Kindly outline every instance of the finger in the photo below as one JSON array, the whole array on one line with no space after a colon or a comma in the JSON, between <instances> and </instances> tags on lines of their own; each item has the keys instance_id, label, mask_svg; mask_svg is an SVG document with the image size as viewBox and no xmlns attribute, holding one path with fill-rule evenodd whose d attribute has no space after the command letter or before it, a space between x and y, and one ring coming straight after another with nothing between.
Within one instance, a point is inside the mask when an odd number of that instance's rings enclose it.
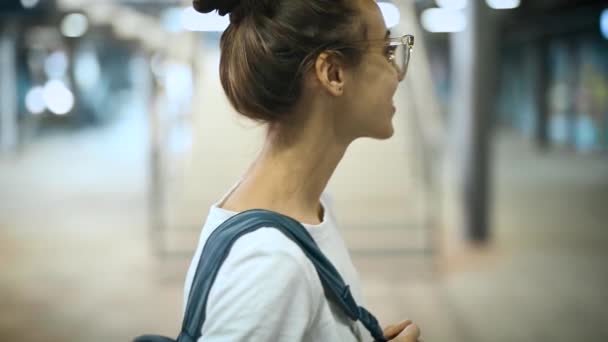
<instances>
[{"instance_id":1,"label":"finger","mask_svg":"<svg viewBox=\"0 0 608 342\"><path fill-rule=\"evenodd\" d=\"M415 324L409 324L405 329L402 336L404 342L415 342L419 340L420 335L420 331L419 327Z\"/></svg>"},{"instance_id":2,"label":"finger","mask_svg":"<svg viewBox=\"0 0 608 342\"><path fill-rule=\"evenodd\" d=\"M383 334L384 332L384 337L390 340L393 339L399 335L404 329L411 324L412 324L412 321L408 319L394 325L390 325L384 329Z\"/></svg>"},{"instance_id":3,"label":"finger","mask_svg":"<svg viewBox=\"0 0 608 342\"><path fill-rule=\"evenodd\" d=\"M383 331L385 338L390 339L388 340L393 339L401 333L405 328L408 325L412 323L411 320L405 320L401 322L400 323L387 326Z\"/></svg>"}]
</instances>

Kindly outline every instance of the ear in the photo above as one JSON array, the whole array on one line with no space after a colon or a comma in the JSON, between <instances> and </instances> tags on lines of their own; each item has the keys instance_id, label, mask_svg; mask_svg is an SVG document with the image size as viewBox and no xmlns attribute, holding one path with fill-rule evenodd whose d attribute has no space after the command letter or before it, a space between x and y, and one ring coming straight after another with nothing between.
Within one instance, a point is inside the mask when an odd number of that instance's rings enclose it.
<instances>
[{"instance_id":1,"label":"ear","mask_svg":"<svg viewBox=\"0 0 608 342\"><path fill-rule=\"evenodd\" d=\"M344 91L344 64L339 60L338 56L323 51L317 58L315 62L315 73L318 80L324 89L334 96L341 96Z\"/></svg>"}]
</instances>

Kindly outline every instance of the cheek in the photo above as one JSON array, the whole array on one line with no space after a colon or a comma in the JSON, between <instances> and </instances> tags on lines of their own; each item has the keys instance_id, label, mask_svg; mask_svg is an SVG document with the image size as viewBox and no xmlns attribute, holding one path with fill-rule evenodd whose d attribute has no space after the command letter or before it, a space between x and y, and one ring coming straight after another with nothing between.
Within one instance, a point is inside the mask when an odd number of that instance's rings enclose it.
<instances>
[{"instance_id":1,"label":"cheek","mask_svg":"<svg viewBox=\"0 0 608 342\"><path fill-rule=\"evenodd\" d=\"M394 94L398 83L396 70L381 56L374 56L375 58L365 59L354 75L353 80L354 86L353 91L350 95L350 107L355 111L372 112L384 107L390 106Z\"/></svg>"},{"instance_id":2,"label":"cheek","mask_svg":"<svg viewBox=\"0 0 608 342\"><path fill-rule=\"evenodd\" d=\"M370 66L366 72L366 81L365 83L369 92L379 95L385 94L387 96L381 96L384 98L388 97L391 98L398 84L398 78L396 70L384 59L377 59L372 65L370 62Z\"/></svg>"}]
</instances>

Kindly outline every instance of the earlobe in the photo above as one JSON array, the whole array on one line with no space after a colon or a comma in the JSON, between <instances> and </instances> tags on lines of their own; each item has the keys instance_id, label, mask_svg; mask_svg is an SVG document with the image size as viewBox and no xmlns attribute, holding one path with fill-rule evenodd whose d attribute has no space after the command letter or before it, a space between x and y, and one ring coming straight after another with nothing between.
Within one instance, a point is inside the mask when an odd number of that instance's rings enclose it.
<instances>
[{"instance_id":1,"label":"earlobe","mask_svg":"<svg viewBox=\"0 0 608 342\"><path fill-rule=\"evenodd\" d=\"M343 71L341 66L337 64L336 64L332 66L333 70L334 70L332 79L331 81L335 88L338 93L338 94L335 95L341 95L342 93L344 80L343 75Z\"/></svg>"},{"instance_id":2,"label":"earlobe","mask_svg":"<svg viewBox=\"0 0 608 342\"><path fill-rule=\"evenodd\" d=\"M340 96L343 92L343 71L339 62L329 54L323 51L318 57L315 64L315 69L317 77L322 86L334 96Z\"/></svg>"}]
</instances>

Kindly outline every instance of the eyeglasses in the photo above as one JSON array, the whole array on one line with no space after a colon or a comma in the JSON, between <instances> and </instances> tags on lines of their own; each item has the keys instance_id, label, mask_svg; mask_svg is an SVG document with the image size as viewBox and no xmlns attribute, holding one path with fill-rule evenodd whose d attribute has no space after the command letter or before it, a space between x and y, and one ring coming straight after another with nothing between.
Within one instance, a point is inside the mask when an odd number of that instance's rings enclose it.
<instances>
[{"instance_id":1,"label":"eyeglasses","mask_svg":"<svg viewBox=\"0 0 608 342\"><path fill-rule=\"evenodd\" d=\"M397 38L390 38L386 41L385 50L386 55L389 61L395 67L397 71L399 76L399 80L403 80L406 75L409 63L414 45L414 35L405 35Z\"/></svg>"},{"instance_id":2,"label":"eyeglasses","mask_svg":"<svg viewBox=\"0 0 608 342\"><path fill-rule=\"evenodd\" d=\"M414 36L406 34L400 37L390 38L378 40L368 40L356 41L349 44L349 46L353 46L363 44L384 43L384 53L389 62L394 66L398 73L398 76L400 81L405 78L414 45Z\"/></svg>"},{"instance_id":3,"label":"eyeglasses","mask_svg":"<svg viewBox=\"0 0 608 342\"><path fill-rule=\"evenodd\" d=\"M366 43L384 43L384 53L389 62L394 66L398 73L399 82L405 78L414 45L414 36L406 34L400 37L375 40L365 40L350 42L349 44L331 48L334 52L341 49L357 46ZM310 62L310 58L314 57L318 53L329 47L327 46L319 46L315 52L309 54L300 66L299 72L303 69L306 64L306 60Z\"/></svg>"}]
</instances>

